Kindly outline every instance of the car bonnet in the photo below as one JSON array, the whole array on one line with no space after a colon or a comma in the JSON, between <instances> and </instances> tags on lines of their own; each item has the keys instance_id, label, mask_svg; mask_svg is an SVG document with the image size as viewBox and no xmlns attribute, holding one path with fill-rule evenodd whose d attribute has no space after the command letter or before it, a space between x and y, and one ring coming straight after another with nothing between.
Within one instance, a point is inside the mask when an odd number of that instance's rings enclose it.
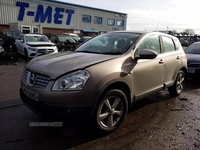
<instances>
[{"instance_id":1,"label":"car bonnet","mask_svg":"<svg viewBox=\"0 0 200 150\"><path fill-rule=\"evenodd\" d=\"M51 54L45 55L32 59L26 66L27 69L32 71L37 72L51 76L51 79L54 79L61 75L77 70L83 69L89 66L94 65L101 62L112 59L120 56L116 55L107 55L90 53L74 52L69 52L65 53L61 52L62 53Z\"/></svg>"},{"instance_id":2,"label":"car bonnet","mask_svg":"<svg viewBox=\"0 0 200 150\"><path fill-rule=\"evenodd\" d=\"M193 54L187 53L187 59L189 63L193 62L200 63L200 54Z\"/></svg>"}]
</instances>

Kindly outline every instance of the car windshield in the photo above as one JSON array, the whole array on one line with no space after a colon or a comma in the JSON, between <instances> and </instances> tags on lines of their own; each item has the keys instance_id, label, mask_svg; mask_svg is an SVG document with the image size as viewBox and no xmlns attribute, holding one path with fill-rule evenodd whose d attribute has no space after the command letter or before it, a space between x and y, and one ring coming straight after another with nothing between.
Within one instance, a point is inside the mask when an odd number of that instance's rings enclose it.
<instances>
[{"instance_id":1,"label":"car windshield","mask_svg":"<svg viewBox=\"0 0 200 150\"><path fill-rule=\"evenodd\" d=\"M70 36L77 41L81 38L78 36L72 36L74 35Z\"/></svg>"},{"instance_id":2,"label":"car windshield","mask_svg":"<svg viewBox=\"0 0 200 150\"><path fill-rule=\"evenodd\" d=\"M30 36L25 36L26 40L26 42L49 42L44 36L40 35L30 35L32 36L28 35Z\"/></svg>"},{"instance_id":3,"label":"car windshield","mask_svg":"<svg viewBox=\"0 0 200 150\"><path fill-rule=\"evenodd\" d=\"M196 43L191 45L185 50L185 53L194 54L200 54L200 43L196 44L198 43Z\"/></svg>"},{"instance_id":4,"label":"car windshield","mask_svg":"<svg viewBox=\"0 0 200 150\"><path fill-rule=\"evenodd\" d=\"M141 35L137 33L121 32L112 32L114 33L109 33L100 35L93 38L79 47L74 51L79 52L85 52L92 53L109 54L122 54L126 52L130 47L133 43L134 44L137 39L137 38Z\"/></svg>"},{"instance_id":5,"label":"car windshield","mask_svg":"<svg viewBox=\"0 0 200 150\"><path fill-rule=\"evenodd\" d=\"M7 31L6 34L6 36L10 37L17 38L21 35L21 32L19 31Z\"/></svg>"},{"instance_id":6,"label":"car windshield","mask_svg":"<svg viewBox=\"0 0 200 150\"><path fill-rule=\"evenodd\" d=\"M71 41L75 42L73 38L71 36L63 35L59 35L58 38L60 42L66 42L66 40L73 40Z\"/></svg>"}]
</instances>

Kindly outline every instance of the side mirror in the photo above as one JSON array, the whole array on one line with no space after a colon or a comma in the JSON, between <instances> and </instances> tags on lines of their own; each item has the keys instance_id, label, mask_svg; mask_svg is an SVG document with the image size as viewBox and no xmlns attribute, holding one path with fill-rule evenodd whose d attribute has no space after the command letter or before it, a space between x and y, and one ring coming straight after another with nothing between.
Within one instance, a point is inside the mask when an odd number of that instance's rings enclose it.
<instances>
[{"instance_id":1,"label":"side mirror","mask_svg":"<svg viewBox=\"0 0 200 150\"><path fill-rule=\"evenodd\" d=\"M140 57L136 57L137 61L139 59L153 59L157 57L158 53L152 50L148 49L144 49L140 51L139 56Z\"/></svg>"},{"instance_id":2,"label":"side mirror","mask_svg":"<svg viewBox=\"0 0 200 150\"><path fill-rule=\"evenodd\" d=\"M20 40L21 43L25 42L23 41L25 40Z\"/></svg>"}]
</instances>

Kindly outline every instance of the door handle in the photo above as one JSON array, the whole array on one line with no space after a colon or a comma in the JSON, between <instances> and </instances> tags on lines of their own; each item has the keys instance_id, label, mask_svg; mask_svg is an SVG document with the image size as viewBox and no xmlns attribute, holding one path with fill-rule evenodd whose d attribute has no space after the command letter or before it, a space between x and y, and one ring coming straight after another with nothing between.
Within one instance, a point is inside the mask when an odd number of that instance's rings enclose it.
<instances>
[{"instance_id":1,"label":"door handle","mask_svg":"<svg viewBox=\"0 0 200 150\"><path fill-rule=\"evenodd\" d=\"M178 57L175 59L179 60L180 58L180 56L176 56Z\"/></svg>"},{"instance_id":2,"label":"door handle","mask_svg":"<svg viewBox=\"0 0 200 150\"><path fill-rule=\"evenodd\" d=\"M164 60L162 58L159 62L159 64L164 64Z\"/></svg>"}]
</instances>

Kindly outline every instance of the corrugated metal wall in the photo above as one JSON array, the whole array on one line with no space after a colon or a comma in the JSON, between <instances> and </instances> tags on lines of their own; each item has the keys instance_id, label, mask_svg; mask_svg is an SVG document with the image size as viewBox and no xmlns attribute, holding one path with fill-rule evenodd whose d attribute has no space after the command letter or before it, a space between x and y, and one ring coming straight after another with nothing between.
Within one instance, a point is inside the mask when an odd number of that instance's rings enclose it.
<instances>
[{"instance_id":1,"label":"corrugated metal wall","mask_svg":"<svg viewBox=\"0 0 200 150\"><path fill-rule=\"evenodd\" d=\"M109 31L116 29L118 30L122 30L126 29L126 27L112 26L108 26L107 23L107 19L110 18L116 19L124 20L124 24L126 25L127 20L126 13L124 17L120 17L120 15L115 12L108 11L104 11L99 9L95 9L84 7L73 5L64 4L46 1L28 0L0 0L0 24L3 25L9 25L9 23L15 23L17 22L21 24L30 25L42 25L42 27L55 28L68 29L81 30L86 29L90 30ZM49 6L52 8L52 18L51 23L48 23L47 20L43 23L35 21L36 12L38 7L38 5L42 5L42 6L44 10L44 13ZM54 23L54 19L55 9L56 7L73 10L76 12L72 15L71 21L69 25L66 25L66 22L68 15L67 13L63 12L63 18L59 20L63 21L62 22L62 24L58 24ZM18 19L20 8L19 6L16 6L16 2L22 2L29 3L29 7L26 7L25 10L24 14L23 21L19 21ZM85 15L91 15L92 17L92 22L90 23L83 23L82 21L82 17L83 13ZM103 24L94 24L94 16L102 17L103 19ZM34 16L27 15L28 12L35 12Z\"/></svg>"}]
</instances>

